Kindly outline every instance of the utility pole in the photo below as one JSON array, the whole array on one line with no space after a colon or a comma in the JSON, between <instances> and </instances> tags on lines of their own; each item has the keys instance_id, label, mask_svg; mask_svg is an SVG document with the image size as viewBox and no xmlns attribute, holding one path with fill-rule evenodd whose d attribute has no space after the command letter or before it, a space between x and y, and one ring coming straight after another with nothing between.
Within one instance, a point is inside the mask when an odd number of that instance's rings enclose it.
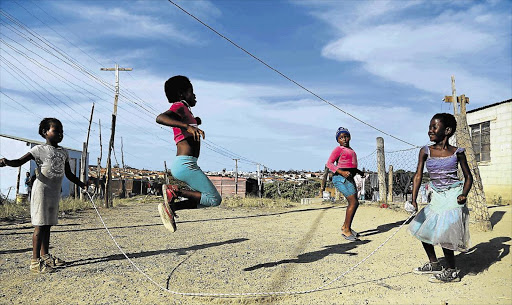
<instances>
[{"instance_id":1,"label":"utility pole","mask_svg":"<svg viewBox=\"0 0 512 305\"><path fill-rule=\"evenodd\" d=\"M235 162L235 196L237 196L238 192L238 160L240 159L233 159Z\"/></svg>"},{"instance_id":2,"label":"utility pole","mask_svg":"<svg viewBox=\"0 0 512 305\"><path fill-rule=\"evenodd\" d=\"M467 202L468 206L472 209L470 216L480 230L487 231L492 230L488 209L478 166L475 156L469 131L469 127L467 123L466 112L466 104L469 103L469 98L464 95L457 97L455 87L455 79L453 75L451 78L452 86L452 96L445 96L444 101L453 103L454 113L457 121L456 136L456 142L457 146L465 148L466 152L466 157L469 168L473 177L473 185L468 195ZM458 104L460 104L460 113L457 112ZM459 177L462 177L462 173L459 168Z\"/></svg>"},{"instance_id":3,"label":"utility pole","mask_svg":"<svg viewBox=\"0 0 512 305\"><path fill-rule=\"evenodd\" d=\"M88 146L90 134L91 125L93 117L94 107L94 103L93 103L89 122L87 136L86 141L83 146L82 156L81 159L80 176L80 180L85 183L87 179L86 175L87 169L87 162ZM82 192L78 192L80 193L79 198L80 196L80 200L85 200L84 195Z\"/></svg>"},{"instance_id":4,"label":"utility pole","mask_svg":"<svg viewBox=\"0 0 512 305\"><path fill-rule=\"evenodd\" d=\"M123 173L125 170L124 155L123 140L122 136L121 139L121 149L122 159L122 163Z\"/></svg>"},{"instance_id":5,"label":"utility pole","mask_svg":"<svg viewBox=\"0 0 512 305\"><path fill-rule=\"evenodd\" d=\"M107 172L105 204L106 208L112 207L112 179L111 156L111 152L113 148L114 144L115 128L117 113L117 109L119 93L119 71L132 71L132 68L121 68L116 63L114 68L101 68L101 71L115 71L115 89L114 104L114 108L112 116L111 135L109 143L108 153L107 160Z\"/></svg>"},{"instance_id":6,"label":"utility pole","mask_svg":"<svg viewBox=\"0 0 512 305\"><path fill-rule=\"evenodd\" d=\"M101 195L100 181L101 179L101 169L102 151L102 147L101 128L101 120L99 120L99 138L100 152L100 156L98 157L97 166L97 178L96 189L97 193Z\"/></svg>"}]
</instances>

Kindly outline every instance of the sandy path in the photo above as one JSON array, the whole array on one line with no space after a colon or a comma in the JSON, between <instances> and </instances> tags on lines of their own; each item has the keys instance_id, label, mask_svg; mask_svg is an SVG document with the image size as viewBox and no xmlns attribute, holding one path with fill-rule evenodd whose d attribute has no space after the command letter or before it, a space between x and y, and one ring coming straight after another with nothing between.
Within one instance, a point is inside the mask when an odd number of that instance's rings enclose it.
<instances>
[{"instance_id":1,"label":"sandy path","mask_svg":"<svg viewBox=\"0 0 512 305\"><path fill-rule=\"evenodd\" d=\"M427 276L413 275L410 270L426 261L421 244L402 229L389 242L367 261L338 281L318 292L267 298L223 299L177 296L161 290L135 270L118 251L93 210L65 216L52 231L52 253L69 261L71 265L52 274L36 275L30 273L28 267L31 254L31 236L33 229L29 223L10 224L0 221L0 303L5 304L251 304L255 303L276 304L445 304L512 304L512 257L509 253L512 233L511 206L489 208L495 226L491 233L471 229L473 249L467 254L459 254L457 258L463 279L460 283L446 284L430 284ZM362 205L357 213L353 228L362 232L361 242L350 243L340 238L339 227L345 212L344 205L310 205L284 209L233 209L221 207L181 211L176 234L168 233L160 222L155 203L134 203L127 206L101 211L106 223L120 245L140 268L159 284L172 290L184 292L225 293L283 291L302 291L317 288L337 277L369 254L393 233L408 216L405 212Z\"/></svg>"}]
</instances>

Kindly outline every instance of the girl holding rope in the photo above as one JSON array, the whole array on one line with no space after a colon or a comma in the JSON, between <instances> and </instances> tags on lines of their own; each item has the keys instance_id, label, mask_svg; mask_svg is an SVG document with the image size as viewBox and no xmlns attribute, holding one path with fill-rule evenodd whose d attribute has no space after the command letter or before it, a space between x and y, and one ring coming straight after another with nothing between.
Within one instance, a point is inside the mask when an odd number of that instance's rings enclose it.
<instances>
[{"instance_id":1,"label":"girl holding rope","mask_svg":"<svg viewBox=\"0 0 512 305\"><path fill-rule=\"evenodd\" d=\"M352 222L358 207L359 203L357 196L357 189L355 184L354 177L357 173L362 176L365 174L357 168L357 156L354 150L350 146L350 142L351 138L349 130L341 126L336 133L336 140L339 145L332 152L326 164L327 167L333 172L333 176L332 180L335 187L345 196L348 201L348 206L346 212L344 224L342 226L341 230L342 237L350 241L358 241L358 233L351 229Z\"/></svg>"},{"instance_id":2,"label":"girl holding rope","mask_svg":"<svg viewBox=\"0 0 512 305\"><path fill-rule=\"evenodd\" d=\"M434 144L420 149L417 170L413 179L412 204L417 211L417 197L425 164L430 176L430 185L433 192L430 203L417 214L409 226L410 233L421 241L430 261L412 271L417 274L434 274L428 281L437 283L460 282L459 271L455 266L454 251L467 251L469 244L469 211L465 203L473 181L472 177L463 148L454 147L448 143L449 138L455 133L457 123L453 115L446 113L437 113L430 121L428 136ZM441 245L448 267L443 269L436 256L434 245ZM457 174L459 164L464 177L464 181L459 181Z\"/></svg>"},{"instance_id":3,"label":"girl holding rope","mask_svg":"<svg viewBox=\"0 0 512 305\"><path fill-rule=\"evenodd\" d=\"M200 151L200 139L205 137L205 132L197 127L201 122L200 118L193 116L191 109L197 103L192 84L187 77L178 75L167 80L164 86L166 96L171 106L169 110L157 116L156 122L163 125L172 127L177 148L177 154L170 168L173 177L186 183L192 190L179 189L176 185L163 185L163 192L164 202L158 205L159 212L165 227L172 232L176 232L175 211L182 209L195 209L198 205L205 206L218 206L221 202L221 197L213 184L197 164ZM177 201L178 197L182 197L186 200Z\"/></svg>"},{"instance_id":4,"label":"girl holding rope","mask_svg":"<svg viewBox=\"0 0 512 305\"><path fill-rule=\"evenodd\" d=\"M52 118L45 118L40 122L39 133L42 137L46 139L46 144L38 145L34 146L31 150L19 159L11 160L4 158L0 159L0 167L7 166L18 167L31 160L35 160L38 167L36 170L36 179L33 184L30 202L31 220L35 228L32 239L33 249L30 270L35 273L48 273L53 272L55 268L67 265L65 261L49 253L50 233L51 226L58 223L59 202L61 198L61 188L64 175L72 182L82 188L87 186L72 173L69 163L69 156L67 150L57 144L63 140L63 128L62 124L58 119Z\"/></svg>"}]
</instances>

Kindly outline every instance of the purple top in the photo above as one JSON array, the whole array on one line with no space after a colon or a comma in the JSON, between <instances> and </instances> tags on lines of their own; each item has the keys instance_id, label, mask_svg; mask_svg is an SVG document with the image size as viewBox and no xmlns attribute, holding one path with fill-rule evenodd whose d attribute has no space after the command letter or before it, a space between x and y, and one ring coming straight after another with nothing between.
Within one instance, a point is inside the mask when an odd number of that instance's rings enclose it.
<instances>
[{"instance_id":1,"label":"purple top","mask_svg":"<svg viewBox=\"0 0 512 305\"><path fill-rule=\"evenodd\" d=\"M430 157L430 148L426 144L425 149L427 153L426 167L429 173L432 186L437 189L441 190L445 190L456 184L462 183L461 182L458 177L457 172L458 166L458 162L457 153L464 153L465 149L463 148L458 148L453 155L445 157Z\"/></svg>"}]
</instances>

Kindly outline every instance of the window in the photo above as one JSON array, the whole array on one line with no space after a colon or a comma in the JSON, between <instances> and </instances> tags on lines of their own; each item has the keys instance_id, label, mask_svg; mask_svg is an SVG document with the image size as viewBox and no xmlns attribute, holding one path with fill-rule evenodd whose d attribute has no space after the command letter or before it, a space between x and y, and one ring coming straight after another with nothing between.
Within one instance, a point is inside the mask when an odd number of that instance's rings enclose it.
<instances>
[{"instance_id":1,"label":"window","mask_svg":"<svg viewBox=\"0 0 512 305\"><path fill-rule=\"evenodd\" d=\"M477 162L484 161L490 161L490 121L486 121L481 123L472 125L470 126L472 139L472 143L473 149L475 153L475 157Z\"/></svg>"}]
</instances>

